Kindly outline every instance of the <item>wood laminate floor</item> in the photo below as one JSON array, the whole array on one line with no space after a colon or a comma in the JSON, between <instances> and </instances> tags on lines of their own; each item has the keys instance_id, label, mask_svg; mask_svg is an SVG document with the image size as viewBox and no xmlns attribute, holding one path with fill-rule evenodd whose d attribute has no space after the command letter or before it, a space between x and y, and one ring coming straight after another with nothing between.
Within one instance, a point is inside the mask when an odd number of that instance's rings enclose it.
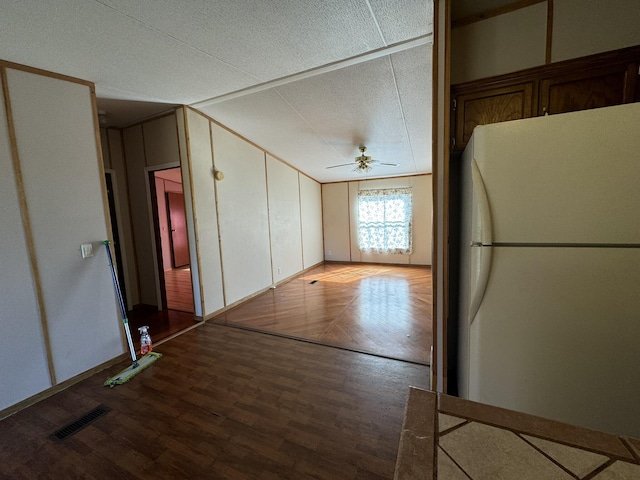
<instances>
[{"instance_id":1,"label":"wood laminate floor","mask_svg":"<svg viewBox=\"0 0 640 480\"><path fill-rule=\"evenodd\" d=\"M167 308L169 309L192 313L194 312L194 304L192 284L191 273L190 267L185 267L181 268L164 270L165 287L167 303Z\"/></svg>"},{"instance_id":2,"label":"wood laminate floor","mask_svg":"<svg viewBox=\"0 0 640 480\"><path fill-rule=\"evenodd\" d=\"M431 267L325 263L288 282L214 318L213 322L274 333L393 358L422 363L428 363L432 338L431 310L432 306Z\"/></svg>"},{"instance_id":3,"label":"wood laminate floor","mask_svg":"<svg viewBox=\"0 0 640 480\"><path fill-rule=\"evenodd\" d=\"M392 479L409 385L427 387L428 367L372 356L206 322L158 347L164 356L129 382L111 389L102 386L104 379L127 366L126 362L104 371L0 422L0 478L21 479L306 479ZM49 438L54 431L102 403L112 410L64 441L55 441Z\"/></svg>"},{"instance_id":4,"label":"wood laminate floor","mask_svg":"<svg viewBox=\"0 0 640 480\"><path fill-rule=\"evenodd\" d=\"M140 337L138 328L145 325L149 327L149 333L154 343L167 338L191 327L197 323L193 314L176 310L166 310L158 311L156 307L150 306L143 306L130 311L128 317L130 328L136 349L139 353L140 343Z\"/></svg>"}]
</instances>

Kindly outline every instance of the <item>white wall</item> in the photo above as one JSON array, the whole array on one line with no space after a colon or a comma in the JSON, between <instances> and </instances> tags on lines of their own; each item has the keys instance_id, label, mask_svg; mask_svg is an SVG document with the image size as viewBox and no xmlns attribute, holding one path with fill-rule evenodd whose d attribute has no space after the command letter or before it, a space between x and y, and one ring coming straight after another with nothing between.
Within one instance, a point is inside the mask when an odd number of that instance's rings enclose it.
<instances>
[{"instance_id":1,"label":"white wall","mask_svg":"<svg viewBox=\"0 0 640 480\"><path fill-rule=\"evenodd\" d=\"M269 287L321 262L323 258L321 186L317 183L245 139L233 133L191 108L179 108L172 114L123 129L123 140L129 184L142 303L156 302L152 247L150 242L151 228L147 205L147 192L145 168L180 162L185 199L196 316L210 318L225 307L251 297ZM224 180L214 180L213 170L223 171Z\"/></svg>"},{"instance_id":2,"label":"white wall","mask_svg":"<svg viewBox=\"0 0 640 480\"><path fill-rule=\"evenodd\" d=\"M186 107L181 107L176 110L176 118L178 129L180 164L181 169L183 190L185 197L185 209L192 280L192 284L194 299L194 313L196 317L203 318L203 305L201 289L201 283L200 266L195 219L194 208L195 200L193 196L191 184L192 169L188 141L186 122Z\"/></svg>"},{"instance_id":3,"label":"white wall","mask_svg":"<svg viewBox=\"0 0 640 480\"><path fill-rule=\"evenodd\" d=\"M183 165L184 172L183 177L189 184L192 197L192 203L185 188L185 203L190 203L193 210L193 215L195 242L191 248L192 266L196 264L200 273L200 282L202 286L203 318L224 307L225 303L224 295L219 237L215 190L216 186L213 175L212 151L209 120L189 109L185 109L188 123L185 129L189 139L186 150L187 156Z\"/></svg>"},{"instance_id":4,"label":"white wall","mask_svg":"<svg viewBox=\"0 0 640 480\"><path fill-rule=\"evenodd\" d=\"M451 83L455 84L518 71L526 68L544 65L547 45L547 2L542 2L521 9L452 29L451 36ZM640 3L636 0L613 0L605 2L600 0L553 0L553 24L551 40L551 61L555 62L623 48L640 44Z\"/></svg>"},{"instance_id":5,"label":"white wall","mask_svg":"<svg viewBox=\"0 0 640 480\"><path fill-rule=\"evenodd\" d=\"M145 122L141 125L143 132L146 166L156 166L179 162L178 133L175 115L168 115Z\"/></svg>"},{"instance_id":6,"label":"white wall","mask_svg":"<svg viewBox=\"0 0 640 480\"><path fill-rule=\"evenodd\" d=\"M141 124L123 129L123 139L131 209L131 217L138 276L139 303L149 305L158 305L154 268L154 253L151 242L151 220L148 209L147 190L148 177L145 171L146 164L143 132Z\"/></svg>"},{"instance_id":7,"label":"white wall","mask_svg":"<svg viewBox=\"0 0 640 480\"><path fill-rule=\"evenodd\" d=\"M272 274L273 282L277 283L303 270L302 253L302 243L300 193L298 182L298 172L289 166L267 154L266 158L267 164L267 186L272 264Z\"/></svg>"},{"instance_id":8,"label":"white wall","mask_svg":"<svg viewBox=\"0 0 640 480\"><path fill-rule=\"evenodd\" d=\"M457 28L452 29L451 38L452 59L451 66L451 83L456 84L471 80L503 74L545 64L546 40L547 5L543 2L522 9Z\"/></svg>"},{"instance_id":9,"label":"white wall","mask_svg":"<svg viewBox=\"0 0 640 480\"><path fill-rule=\"evenodd\" d=\"M212 131L215 169L224 172L224 180L217 183L218 212L226 302L231 304L265 288L273 283L271 272L271 251L270 244L265 161L265 153L259 149L219 126L213 124Z\"/></svg>"},{"instance_id":10,"label":"white wall","mask_svg":"<svg viewBox=\"0 0 640 480\"><path fill-rule=\"evenodd\" d=\"M349 230L350 226L349 191L349 185L345 182L340 183L322 184L322 201L323 223L324 245L324 256L325 260L336 261L351 261L350 234Z\"/></svg>"},{"instance_id":11,"label":"white wall","mask_svg":"<svg viewBox=\"0 0 640 480\"><path fill-rule=\"evenodd\" d=\"M7 121L3 99L0 95L0 169L3 173L0 177L0 252L0 332L0 376L2 383L0 390L0 411L51 386L43 334L38 306L21 212L16 179L13 166ZM29 361L24 361L28 354Z\"/></svg>"},{"instance_id":12,"label":"white wall","mask_svg":"<svg viewBox=\"0 0 640 480\"><path fill-rule=\"evenodd\" d=\"M326 184L322 186L323 197L325 260L354 261L352 262L431 265L432 245L432 188L430 175L404 177ZM392 188L412 186L413 202L413 217L412 221L413 239L413 252L408 255L363 253L358 248L358 219L357 198L359 190Z\"/></svg>"},{"instance_id":13,"label":"white wall","mask_svg":"<svg viewBox=\"0 0 640 480\"><path fill-rule=\"evenodd\" d=\"M149 182L148 174L145 168L180 164L180 156L178 137L178 127L175 111L166 115L123 129L124 154L126 161L126 171L128 182L133 230L134 257L137 264L139 298L137 303L149 305L158 305L159 301L156 282L155 263L155 252L153 246L153 226L149 210L149 200L148 196Z\"/></svg>"},{"instance_id":14,"label":"white wall","mask_svg":"<svg viewBox=\"0 0 640 480\"><path fill-rule=\"evenodd\" d=\"M552 61L559 61L637 45L640 45L640 2L636 0L609 0L605 2L601 0L554 0L553 36L552 49Z\"/></svg>"},{"instance_id":15,"label":"white wall","mask_svg":"<svg viewBox=\"0 0 640 480\"><path fill-rule=\"evenodd\" d=\"M110 128L101 130L101 139L104 167L113 173L112 178L116 208L116 214L118 221L119 237L125 281L125 290L129 309L140 303L139 296L138 278L129 204L128 182L127 178L121 130Z\"/></svg>"},{"instance_id":16,"label":"white wall","mask_svg":"<svg viewBox=\"0 0 640 480\"><path fill-rule=\"evenodd\" d=\"M105 248L100 243L108 238L103 197L102 169L99 163L93 120L91 91L87 86L15 70L8 70L9 86L26 193L34 239L37 262L44 267L39 269L46 309L56 377L58 381L66 380L121 353L122 347L111 279L107 265ZM81 243L94 243L95 257L82 260L80 253ZM100 341L86 343L86 336L92 330L100 333Z\"/></svg>"},{"instance_id":17,"label":"white wall","mask_svg":"<svg viewBox=\"0 0 640 480\"><path fill-rule=\"evenodd\" d=\"M17 182L12 168L8 165L5 116L0 124L0 159L3 168L2 209L3 228L0 255L3 272L11 272L9 285L2 282L0 301L2 307L2 328L0 410L50 386L43 345L50 344L53 373L57 384L114 358L124 351L117 309L103 241L108 238L105 194L93 113L93 95L89 84L70 82L46 76L7 68L8 88L16 137L15 145L23 180L22 186ZM20 208L15 195L23 190L29 216L20 218ZM94 257L82 259L79 248L82 243L93 243ZM29 248L39 275L34 276L26 256ZM42 290L42 301L39 309L34 294L34 284ZM25 225L31 229L32 238L25 237ZM46 320L48 337L40 325Z\"/></svg>"},{"instance_id":18,"label":"white wall","mask_svg":"<svg viewBox=\"0 0 640 480\"><path fill-rule=\"evenodd\" d=\"M303 268L307 269L323 261L324 253L322 221L322 199L321 186L319 183L303 174L299 174L300 202L303 255Z\"/></svg>"}]
</instances>

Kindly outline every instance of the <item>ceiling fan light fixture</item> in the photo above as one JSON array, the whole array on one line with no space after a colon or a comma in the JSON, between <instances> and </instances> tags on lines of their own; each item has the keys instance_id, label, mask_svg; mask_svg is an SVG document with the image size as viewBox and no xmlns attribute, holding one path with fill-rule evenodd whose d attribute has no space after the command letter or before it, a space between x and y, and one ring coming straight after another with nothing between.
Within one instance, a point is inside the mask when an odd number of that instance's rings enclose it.
<instances>
[{"instance_id":1,"label":"ceiling fan light fixture","mask_svg":"<svg viewBox=\"0 0 640 480\"><path fill-rule=\"evenodd\" d=\"M372 170L372 167L369 165L365 163L359 163L353 170L354 172L358 172L359 173L368 171Z\"/></svg>"},{"instance_id":2,"label":"ceiling fan light fixture","mask_svg":"<svg viewBox=\"0 0 640 480\"><path fill-rule=\"evenodd\" d=\"M388 166L397 167L399 164L384 163L374 159L370 156L364 155L367 149L365 145L359 146L360 155L355 157L355 166L352 171L357 173L366 172L373 170L373 165ZM326 167L327 169L348 166L353 165L354 161L346 164L334 165Z\"/></svg>"}]
</instances>

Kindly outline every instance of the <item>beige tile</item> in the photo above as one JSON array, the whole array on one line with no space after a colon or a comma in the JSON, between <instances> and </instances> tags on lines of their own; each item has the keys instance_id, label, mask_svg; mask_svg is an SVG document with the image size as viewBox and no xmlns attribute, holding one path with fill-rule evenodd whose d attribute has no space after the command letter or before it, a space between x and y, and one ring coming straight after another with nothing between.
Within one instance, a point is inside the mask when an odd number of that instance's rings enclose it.
<instances>
[{"instance_id":1,"label":"beige tile","mask_svg":"<svg viewBox=\"0 0 640 480\"><path fill-rule=\"evenodd\" d=\"M437 476L438 480L469 480L468 476L461 470L441 448L438 448L437 455Z\"/></svg>"},{"instance_id":2,"label":"beige tile","mask_svg":"<svg viewBox=\"0 0 640 480\"><path fill-rule=\"evenodd\" d=\"M618 437L613 435L567 424L523 413L445 395L439 395L439 411L452 415L476 420L488 424L500 426L511 430L576 446L633 462L635 458Z\"/></svg>"},{"instance_id":3,"label":"beige tile","mask_svg":"<svg viewBox=\"0 0 640 480\"><path fill-rule=\"evenodd\" d=\"M616 462L599 474L592 478L595 480L636 480L640 479L640 465L638 465L620 461L616 461Z\"/></svg>"},{"instance_id":4,"label":"beige tile","mask_svg":"<svg viewBox=\"0 0 640 480\"><path fill-rule=\"evenodd\" d=\"M592 472L598 467L607 462L609 458L605 456L545 440L534 437L523 436L529 441L541 450L573 473L581 478Z\"/></svg>"},{"instance_id":5,"label":"beige tile","mask_svg":"<svg viewBox=\"0 0 640 480\"><path fill-rule=\"evenodd\" d=\"M439 432L442 432L460 424L465 422L467 420L465 419L441 413L438 414L438 420Z\"/></svg>"},{"instance_id":6,"label":"beige tile","mask_svg":"<svg viewBox=\"0 0 640 480\"><path fill-rule=\"evenodd\" d=\"M537 480L541 479L550 480L574 480L572 476L567 473L511 431L505 430L475 422L463 426L440 438L440 447L445 450L468 475L475 480Z\"/></svg>"}]
</instances>

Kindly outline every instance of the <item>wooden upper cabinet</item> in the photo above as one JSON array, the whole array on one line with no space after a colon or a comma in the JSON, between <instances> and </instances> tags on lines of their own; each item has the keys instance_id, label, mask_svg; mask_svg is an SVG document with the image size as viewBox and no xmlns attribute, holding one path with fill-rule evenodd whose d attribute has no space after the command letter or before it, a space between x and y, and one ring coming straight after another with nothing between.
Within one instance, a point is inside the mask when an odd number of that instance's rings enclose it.
<instances>
[{"instance_id":1,"label":"wooden upper cabinet","mask_svg":"<svg viewBox=\"0 0 640 480\"><path fill-rule=\"evenodd\" d=\"M541 66L509 74L451 86L452 109L452 151L460 151L464 149L476 125L493 123L542 115L562 113L640 101L640 45L619 50Z\"/></svg>"},{"instance_id":2,"label":"wooden upper cabinet","mask_svg":"<svg viewBox=\"0 0 640 480\"><path fill-rule=\"evenodd\" d=\"M534 111L534 82L527 82L510 86L493 88L457 95L454 99L454 141L455 139L454 150L462 150L468 142L475 126L531 117Z\"/></svg>"},{"instance_id":3,"label":"wooden upper cabinet","mask_svg":"<svg viewBox=\"0 0 640 480\"><path fill-rule=\"evenodd\" d=\"M613 68L604 68L592 71L579 72L540 80L540 100L538 114L543 115L547 113L552 114L568 112L622 104L634 100L625 98L625 87L627 82L628 70L627 65L618 65Z\"/></svg>"}]
</instances>

